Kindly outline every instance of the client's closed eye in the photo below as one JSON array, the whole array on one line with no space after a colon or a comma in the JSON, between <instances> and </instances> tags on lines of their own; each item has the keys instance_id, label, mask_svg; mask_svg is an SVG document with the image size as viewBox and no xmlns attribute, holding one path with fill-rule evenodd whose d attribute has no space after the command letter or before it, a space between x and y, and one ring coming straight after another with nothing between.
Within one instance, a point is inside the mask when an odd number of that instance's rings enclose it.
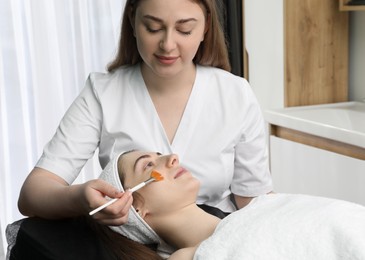
<instances>
[{"instance_id":1,"label":"client's closed eye","mask_svg":"<svg viewBox=\"0 0 365 260\"><path fill-rule=\"evenodd\" d=\"M144 167L144 170L146 170L150 168L150 167L154 167L156 165L151 161L149 162L147 162Z\"/></svg>"}]
</instances>

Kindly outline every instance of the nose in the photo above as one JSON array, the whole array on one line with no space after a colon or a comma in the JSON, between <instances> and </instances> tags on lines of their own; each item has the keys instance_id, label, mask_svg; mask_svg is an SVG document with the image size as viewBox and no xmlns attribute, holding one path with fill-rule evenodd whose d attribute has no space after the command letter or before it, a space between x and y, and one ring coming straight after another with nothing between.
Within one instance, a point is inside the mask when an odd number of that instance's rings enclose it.
<instances>
[{"instance_id":1,"label":"nose","mask_svg":"<svg viewBox=\"0 0 365 260\"><path fill-rule=\"evenodd\" d=\"M173 32L169 31L166 31L163 37L160 42L160 47L163 51L168 52L170 52L176 48L176 42L173 35Z\"/></svg>"},{"instance_id":2,"label":"nose","mask_svg":"<svg viewBox=\"0 0 365 260\"><path fill-rule=\"evenodd\" d=\"M166 166L169 168L173 167L179 164L179 160L178 155L174 154L172 154L168 156L167 155Z\"/></svg>"}]
</instances>

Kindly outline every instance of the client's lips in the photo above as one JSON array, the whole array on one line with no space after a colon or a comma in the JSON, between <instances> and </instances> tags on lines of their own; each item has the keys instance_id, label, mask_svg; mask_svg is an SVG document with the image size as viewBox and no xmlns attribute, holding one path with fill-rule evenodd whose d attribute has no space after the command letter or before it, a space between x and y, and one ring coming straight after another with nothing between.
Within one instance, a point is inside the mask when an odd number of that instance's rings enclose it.
<instances>
[{"instance_id":1,"label":"client's lips","mask_svg":"<svg viewBox=\"0 0 365 260\"><path fill-rule=\"evenodd\" d=\"M182 168L176 173L176 176L175 174L174 179L176 179L180 177L186 173L187 172L186 169Z\"/></svg>"}]
</instances>

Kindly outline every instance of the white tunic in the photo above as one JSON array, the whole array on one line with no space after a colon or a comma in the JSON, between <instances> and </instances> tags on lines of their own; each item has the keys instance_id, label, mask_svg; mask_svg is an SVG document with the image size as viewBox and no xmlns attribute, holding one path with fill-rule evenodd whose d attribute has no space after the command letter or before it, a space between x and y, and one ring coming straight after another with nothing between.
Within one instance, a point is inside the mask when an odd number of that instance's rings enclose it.
<instances>
[{"instance_id":1,"label":"white tunic","mask_svg":"<svg viewBox=\"0 0 365 260\"><path fill-rule=\"evenodd\" d=\"M130 67L125 67L108 74L96 73L90 74L85 87L66 113L51 141L45 146L43 154L36 165L55 173L70 183L74 181L85 164L98 147L100 164L104 168L114 153L135 149L160 152L164 154L174 153L178 155L182 166L190 170L202 183L197 203L204 203L229 212L235 210L229 199L231 192L243 196L255 196L272 191L272 181L269 173L264 122L258 103L247 81L223 70L210 67L197 66L197 72L194 86L172 144L170 144L142 77L139 65Z\"/></svg>"}]
</instances>

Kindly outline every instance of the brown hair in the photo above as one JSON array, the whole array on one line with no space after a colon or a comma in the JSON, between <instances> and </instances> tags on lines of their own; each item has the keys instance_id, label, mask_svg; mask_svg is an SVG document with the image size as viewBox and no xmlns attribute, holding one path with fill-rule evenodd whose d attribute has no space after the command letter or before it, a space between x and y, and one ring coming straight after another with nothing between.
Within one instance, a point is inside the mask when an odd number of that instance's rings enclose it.
<instances>
[{"instance_id":1,"label":"brown hair","mask_svg":"<svg viewBox=\"0 0 365 260\"><path fill-rule=\"evenodd\" d=\"M98 236L105 245L116 258L116 259L131 260L162 260L163 258L157 254L156 249L156 245L144 245L127 238L120 234L115 232L108 227L104 225L98 223L90 218L85 219L92 230L97 233Z\"/></svg>"},{"instance_id":2,"label":"brown hair","mask_svg":"<svg viewBox=\"0 0 365 260\"><path fill-rule=\"evenodd\" d=\"M220 24L215 0L189 0L197 3L203 7L206 11L207 30L205 34L204 40L200 45L194 59L194 63L206 66L211 66L223 69L227 71L231 71L231 68L228 56L228 52L223 30L221 24ZM142 61L142 60L138 51L135 36L134 38L132 23L133 23L136 9L141 0L127 0L124 11L121 28L119 45L117 54L113 61L108 64L107 69L110 72L124 65L133 65Z\"/></svg>"}]
</instances>

